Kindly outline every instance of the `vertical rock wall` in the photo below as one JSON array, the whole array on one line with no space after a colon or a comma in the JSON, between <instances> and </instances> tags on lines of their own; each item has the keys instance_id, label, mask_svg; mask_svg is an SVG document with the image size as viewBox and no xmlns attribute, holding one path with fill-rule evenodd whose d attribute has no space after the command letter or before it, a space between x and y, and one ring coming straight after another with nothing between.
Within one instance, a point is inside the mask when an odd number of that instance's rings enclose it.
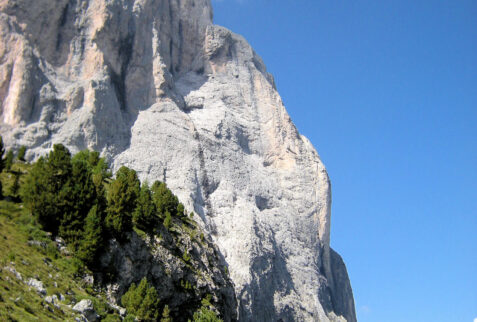
<instances>
[{"instance_id":1,"label":"vertical rock wall","mask_svg":"<svg viewBox=\"0 0 477 322\"><path fill-rule=\"evenodd\" d=\"M108 157L115 168L125 165L135 168L143 179L164 181L193 210L200 215L201 223L219 247L235 285L240 320L356 321L350 285L343 262L329 247L331 195L329 179L324 166L310 142L299 134L289 117L262 60L242 37L212 23L212 9L209 0L37 0L0 0L0 96L1 114L0 131L8 145L14 148L24 144L30 148L27 157L33 158L46 152L55 143L62 142L74 151L86 148L98 150Z\"/></svg>"}]
</instances>

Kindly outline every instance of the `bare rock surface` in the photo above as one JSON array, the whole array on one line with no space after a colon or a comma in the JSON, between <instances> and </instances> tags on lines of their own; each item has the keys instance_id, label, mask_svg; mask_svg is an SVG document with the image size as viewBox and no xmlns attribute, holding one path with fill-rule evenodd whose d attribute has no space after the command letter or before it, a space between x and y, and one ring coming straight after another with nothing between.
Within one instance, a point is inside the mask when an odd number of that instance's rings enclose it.
<instances>
[{"instance_id":1,"label":"bare rock surface","mask_svg":"<svg viewBox=\"0 0 477 322\"><path fill-rule=\"evenodd\" d=\"M93 304L93 302L89 299L84 299L79 302L73 307L73 311L75 311L79 313L88 321L96 321L98 320L98 316L94 309Z\"/></svg>"},{"instance_id":2,"label":"bare rock surface","mask_svg":"<svg viewBox=\"0 0 477 322\"><path fill-rule=\"evenodd\" d=\"M234 283L239 320L355 321L354 303L346 270L341 258L330 249L331 188L326 170L312 144L298 132L288 115L262 60L242 37L213 23L210 0L0 0L0 132L9 148L28 147L27 158L33 159L47 152L54 143L63 143L73 151L89 148L101 151L116 169L123 164L137 170L142 179L165 181L186 206L200 215L199 222L219 247Z\"/></svg>"}]
</instances>

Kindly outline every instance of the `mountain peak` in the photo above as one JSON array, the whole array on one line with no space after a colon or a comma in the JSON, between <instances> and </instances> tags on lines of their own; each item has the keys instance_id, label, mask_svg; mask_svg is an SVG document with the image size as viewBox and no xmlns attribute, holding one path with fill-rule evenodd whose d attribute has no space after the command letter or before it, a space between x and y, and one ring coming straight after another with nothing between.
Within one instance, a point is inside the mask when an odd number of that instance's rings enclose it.
<instances>
[{"instance_id":1,"label":"mountain peak","mask_svg":"<svg viewBox=\"0 0 477 322\"><path fill-rule=\"evenodd\" d=\"M355 321L354 305L346 270L341 258L330 249L331 188L326 170L312 144L298 132L287 113L262 60L242 37L224 28L212 24L212 8L209 0L114 0L52 1L2 0L0 6L0 101L2 108L0 131L9 147L27 146L30 160L44 153L55 143L63 143L74 152L86 148L101 151L117 170L122 164L135 168L142 179L163 181L185 202L185 206L199 214L199 222L217 244L235 285L240 320L290 320Z\"/></svg>"}]
</instances>

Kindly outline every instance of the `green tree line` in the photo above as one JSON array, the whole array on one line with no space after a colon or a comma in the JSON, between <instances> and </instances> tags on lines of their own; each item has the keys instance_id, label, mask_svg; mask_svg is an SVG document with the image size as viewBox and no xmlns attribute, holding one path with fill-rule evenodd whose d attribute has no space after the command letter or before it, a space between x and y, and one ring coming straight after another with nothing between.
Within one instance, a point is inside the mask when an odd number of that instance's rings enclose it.
<instances>
[{"instance_id":1,"label":"green tree line","mask_svg":"<svg viewBox=\"0 0 477 322\"><path fill-rule=\"evenodd\" d=\"M20 190L22 200L44 229L63 238L72 249L75 255L91 268L103 247L106 240L114 238L121 242L126 241L129 232L135 227L151 234L162 225L169 228L172 216L185 217L184 207L165 184L156 180L150 188L147 182L141 184L135 171L124 166L119 169L114 179L104 158L100 157L98 152L84 150L73 156L64 145L56 144L47 156L41 157L33 164Z\"/></svg>"}]
</instances>

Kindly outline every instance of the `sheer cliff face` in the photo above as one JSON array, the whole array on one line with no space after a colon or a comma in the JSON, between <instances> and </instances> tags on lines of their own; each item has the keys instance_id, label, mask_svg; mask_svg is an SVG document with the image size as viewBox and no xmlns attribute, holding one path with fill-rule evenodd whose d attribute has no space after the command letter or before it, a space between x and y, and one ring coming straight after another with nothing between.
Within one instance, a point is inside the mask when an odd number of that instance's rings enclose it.
<instances>
[{"instance_id":1,"label":"sheer cliff face","mask_svg":"<svg viewBox=\"0 0 477 322\"><path fill-rule=\"evenodd\" d=\"M43 154L55 143L64 143L74 151L86 148L98 150L110 159L116 169L123 164L136 169L143 179L164 181L183 200L187 200L187 208L199 214L202 224L219 246L235 286L240 320L288 320L355 321L354 303L345 267L339 256L329 248L331 193L327 173L311 143L299 134L289 117L262 61L243 38L221 27L213 25L210 0L0 0L0 98L1 114L0 131L9 147L28 146L30 159Z\"/></svg>"}]
</instances>

